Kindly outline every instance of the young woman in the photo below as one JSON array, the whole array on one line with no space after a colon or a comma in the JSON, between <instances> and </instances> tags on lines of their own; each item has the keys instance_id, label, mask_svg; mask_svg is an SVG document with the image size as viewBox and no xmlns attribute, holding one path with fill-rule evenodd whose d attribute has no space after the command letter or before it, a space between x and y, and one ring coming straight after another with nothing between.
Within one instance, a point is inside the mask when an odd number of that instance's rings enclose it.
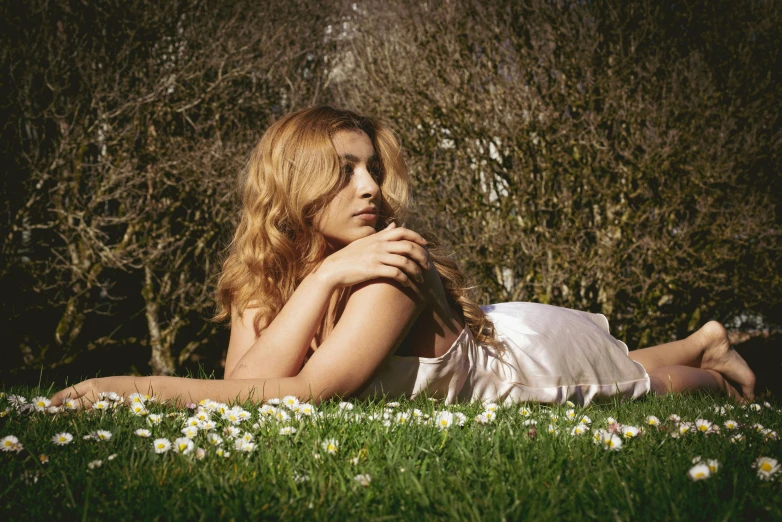
<instances>
[{"instance_id":1,"label":"young woman","mask_svg":"<svg viewBox=\"0 0 782 522\"><path fill-rule=\"evenodd\" d=\"M481 308L466 295L466 280L453 262L427 250L428 243L420 234L399 224L405 223L410 180L397 141L389 130L371 118L328 107L316 107L290 114L270 126L254 150L243 178L243 211L218 283L219 318L232 320L224 381L166 377L113 377L90 379L58 392L52 399L56 406L68 395L90 405L100 391L114 391L126 396L137 391L182 404L208 398L220 401L261 400L289 395L316 402L333 397L412 396L425 392L448 402L477 400L563 402L570 399L583 403L619 394L635 398L650 391L664 393L707 388L721 390L737 400L751 400L756 376L731 347L724 327L712 320L686 339L628 353L626 345L609 335L605 316L534 303L503 303Z\"/></svg>"}]
</instances>

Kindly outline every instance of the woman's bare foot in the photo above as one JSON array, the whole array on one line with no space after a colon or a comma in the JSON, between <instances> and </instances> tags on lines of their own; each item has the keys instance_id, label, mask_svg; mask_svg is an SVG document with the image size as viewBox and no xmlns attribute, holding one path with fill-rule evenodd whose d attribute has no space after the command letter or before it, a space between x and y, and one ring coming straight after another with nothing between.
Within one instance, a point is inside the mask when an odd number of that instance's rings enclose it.
<instances>
[{"instance_id":1,"label":"woman's bare foot","mask_svg":"<svg viewBox=\"0 0 782 522\"><path fill-rule=\"evenodd\" d=\"M721 323L715 321L708 321L695 335L700 335L705 342L706 347L703 354L700 368L717 371L728 380L738 385L741 389L741 395L748 401L753 400L756 377L743 358L731 347L727 332ZM727 388L725 392L731 392Z\"/></svg>"}]
</instances>

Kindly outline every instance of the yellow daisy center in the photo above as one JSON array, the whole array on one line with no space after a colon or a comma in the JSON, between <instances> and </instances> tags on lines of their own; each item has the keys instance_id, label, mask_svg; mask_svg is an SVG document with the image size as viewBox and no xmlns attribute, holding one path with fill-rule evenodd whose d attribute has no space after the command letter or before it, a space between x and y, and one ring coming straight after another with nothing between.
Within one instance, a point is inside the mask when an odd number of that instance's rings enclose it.
<instances>
[{"instance_id":1,"label":"yellow daisy center","mask_svg":"<svg viewBox=\"0 0 782 522\"><path fill-rule=\"evenodd\" d=\"M760 465L761 470L767 472L771 471L772 467L769 462L765 462Z\"/></svg>"}]
</instances>

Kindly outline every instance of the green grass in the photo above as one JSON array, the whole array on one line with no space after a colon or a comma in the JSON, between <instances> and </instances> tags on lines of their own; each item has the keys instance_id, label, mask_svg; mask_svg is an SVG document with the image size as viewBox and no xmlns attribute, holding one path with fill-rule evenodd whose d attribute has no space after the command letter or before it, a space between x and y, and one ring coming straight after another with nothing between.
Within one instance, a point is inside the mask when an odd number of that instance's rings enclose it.
<instances>
[{"instance_id":1,"label":"green grass","mask_svg":"<svg viewBox=\"0 0 782 522\"><path fill-rule=\"evenodd\" d=\"M419 410L432 417L441 410L464 412L468 422L445 430L413 422L388 427L378 420L350 420L356 414L367 415L384 410L385 402L356 402L353 411L342 410L335 401L317 407L318 418L283 423L298 428L293 436L280 435L277 420L252 428L259 418L258 405L243 404L253 417L239 426L253 433L257 447L250 454L236 451L224 435L228 458L218 456L201 431L193 441L207 450L204 458L174 453L156 454L151 446L154 437L179 438L183 421L177 414L191 415L190 411L152 403L149 411L165 414L161 424L152 428L152 438L140 438L133 431L148 426L146 418L133 415L126 406L112 411L64 412L56 415L12 410L0 419L0 438L14 434L25 449L0 453L0 518L7 520L211 520L215 519L356 520L688 520L782 520L782 472L769 481L760 480L752 465L760 455L782 460L781 443L756 431L754 423L779 431L781 414L777 404L757 410L736 408L721 415L713 409L726 401L708 394L658 396L575 409L577 414L590 416L593 430L582 437L568 434L573 424L565 419L566 406L525 405L533 412L529 418L519 414L519 405L500 408L495 421L484 425L473 420L484 409L478 403L448 406L422 398L393 407L393 412ZM592 432L607 427L607 417L645 429L639 437L626 440L620 451L609 451L593 442ZM676 424L665 420L673 413L690 422L702 417L720 425L732 418L744 426L714 434L691 433L675 439L669 435ZM719 460L719 470L708 479L695 482L687 476L695 456ZM50 390L16 388L4 391L28 397L50 394ZM58 447L50 439L63 430L73 434L73 443ZM98 428L113 432L109 441L82 440ZM340 442L337 454L324 453L320 444L331 437ZM558 435L546 433L552 411L560 415ZM537 419L537 436L530 438L524 420ZM353 478L359 474L370 474L372 483L364 487ZM644 425L648 414L661 419L661 428ZM736 432L746 435L742 442L729 441ZM0 399L0 412L8 407L8 396ZM87 468L92 460L103 460L102 467ZM216 415L218 434L226 423ZM48 463L40 463L40 454L48 456ZM365 451L358 464L350 462Z\"/></svg>"}]
</instances>

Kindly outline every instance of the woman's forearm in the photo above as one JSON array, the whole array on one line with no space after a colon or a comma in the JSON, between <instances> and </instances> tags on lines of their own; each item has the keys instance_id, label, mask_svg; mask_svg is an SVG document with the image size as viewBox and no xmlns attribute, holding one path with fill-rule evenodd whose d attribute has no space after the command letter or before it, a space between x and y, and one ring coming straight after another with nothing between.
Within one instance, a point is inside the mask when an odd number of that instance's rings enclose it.
<instances>
[{"instance_id":1,"label":"woman's forearm","mask_svg":"<svg viewBox=\"0 0 782 522\"><path fill-rule=\"evenodd\" d=\"M282 309L230 371L226 368L226 378L235 379L292 376L297 375L303 364L304 359L331 300L335 287L325 275L316 271L305 277Z\"/></svg>"},{"instance_id":2,"label":"woman's forearm","mask_svg":"<svg viewBox=\"0 0 782 522\"><path fill-rule=\"evenodd\" d=\"M98 378L95 387L97 392L113 391L127 398L131 394L136 392L153 396L160 402L165 402L182 407L189 403L197 403L204 399L209 399L220 402L230 403L236 401L240 403L247 401L260 402L271 398L292 395L305 400L319 401L317 394L309 390L309 385L297 377L261 379L237 379L225 380L201 379L161 376L142 377L128 376Z\"/></svg>"}]
</instances>

